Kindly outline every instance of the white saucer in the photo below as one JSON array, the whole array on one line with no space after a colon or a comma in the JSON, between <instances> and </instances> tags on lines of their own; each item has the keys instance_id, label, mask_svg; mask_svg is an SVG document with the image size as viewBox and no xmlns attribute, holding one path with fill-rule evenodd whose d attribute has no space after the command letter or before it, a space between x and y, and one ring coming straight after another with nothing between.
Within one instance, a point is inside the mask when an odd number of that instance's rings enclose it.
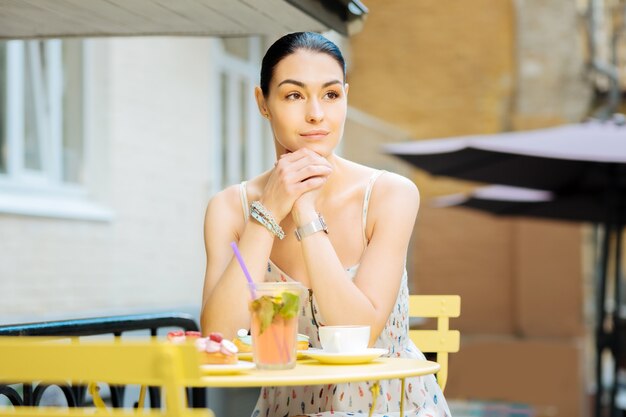
<instances>
[{"instance_id":1,"label":"white saucer","mask_svg":"<svg viewBox=\"0 0 626 417\"><path fill-rule=\"evenodd\" d=\"M200 366L202 372L208 374L216 375L225 374L234 374L243 372L255 368L255 364L251 362L245 361L239 361L234 364L204 364Z\"/></svg>"},{"instance_id":2,"label":"white saucer","mask_svg":"<svg viewBox=\"0 0 626 417\"><path fill-rule=\"evenodd\" d=\"M362 351L345 353L328 352L321 349L308 349L306 352L306 356L324 363L333 364L357 364L369 362L389 352L388 350L383 348L369 348Z\"/></svg>"}]
</instances>

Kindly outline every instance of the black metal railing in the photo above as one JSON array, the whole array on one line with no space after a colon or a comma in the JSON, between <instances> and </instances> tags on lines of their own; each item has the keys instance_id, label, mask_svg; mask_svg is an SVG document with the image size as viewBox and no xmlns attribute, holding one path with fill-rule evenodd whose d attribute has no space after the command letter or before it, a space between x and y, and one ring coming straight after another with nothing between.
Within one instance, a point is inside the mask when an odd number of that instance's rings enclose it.
<instances>
[{"instance_id":1,"label":"black metal railing","mask_svg":"<svg viewBox=\"0 0 626 417\"><path fill-rule=\"evenodd\" d=\"M111 335L120 337L127 332L148 331L150 336L157 336L159 330L166 328L175 328L187 331L198 331L199 327L193 317L187 314L175 313L159 313L157 314L141 314L54 321L0 326L0 336L29 336L76 337ZM13 406L39 406L44 393L51 385L59 388L65 398L68 407L82 407L87 405L87 387L83 385L59 384L52 385L38 384L14 383L16 384L0 384L0 396L6 397ZM206 390L202 388L188 388L188 398L190 407L201 408L206 407ZM109 385L110 393L110 406L117 408L123 407L125 394L127 390L127 386ZM159 387L148 387L148 396L150 408L159 408L161 404L161 397ZM11 358L2 358L3 361Z\"/></svg>"}]
</instances>

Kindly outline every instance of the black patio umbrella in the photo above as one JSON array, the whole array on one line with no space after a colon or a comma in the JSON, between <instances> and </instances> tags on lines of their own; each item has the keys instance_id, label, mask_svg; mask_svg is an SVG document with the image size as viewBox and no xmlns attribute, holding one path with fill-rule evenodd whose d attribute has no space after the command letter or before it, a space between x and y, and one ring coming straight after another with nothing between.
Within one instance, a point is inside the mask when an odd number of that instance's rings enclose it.
<instances>
[{"instance_id":1,"label":"black patio umbrella","mask_svg":"<svg viewBox=\"0 0 626 417\"><path fill-rule=\"evenodd\" d=\"M388 145L385 150L433 174L474 181L543 190L552 194L538 197L536 201L495 201L475 196L463 204L479 205L502 214L595 222L603 226L604 234L597 277L598 291L596 331L596 376L598 384L596 399L596 415L600 415L603 392L601 381L601 355L607 349L617 360L621 351L618 321L621 266L621 239L626 213L626 127L609 122L594 122L538 130L410 142ZM615 266L615 286L616 308L609 321L605 306L606 296L606 277L610 256L614 256ZM609 396L611 414L616 413L615 402L617 384L614 384Z\"/></svg>"},{"instance_id":2,"label":"black patio umbrella","mask_svg":"<svg viewBox=\"0 0 626 417\"><path fill-rule=\"evenodd\" d=\"M590 122L537 130L408 142L388 145L384 148L386 152L397 156L430 173L474 181L556 191L603 190L610 186L626 189L626 127L607 122Z\"/></svg>"},{"instance_id":3,"label":"black patio umbrella","mask_svg":"<svg viewBox=\"0 0 626 417\"><path fill-rule=\"evenodd\" d=\"M548 191L498 185L479 187L470 193L461 193L448 195L435 198L431 201L431 205L441 208L448 207L459 207L468 208L501 216L540 218L552 220L596 223L601 224L604 220L606 211L601 198L587 194L563 195Z\"/></svg>"}]
</instances>

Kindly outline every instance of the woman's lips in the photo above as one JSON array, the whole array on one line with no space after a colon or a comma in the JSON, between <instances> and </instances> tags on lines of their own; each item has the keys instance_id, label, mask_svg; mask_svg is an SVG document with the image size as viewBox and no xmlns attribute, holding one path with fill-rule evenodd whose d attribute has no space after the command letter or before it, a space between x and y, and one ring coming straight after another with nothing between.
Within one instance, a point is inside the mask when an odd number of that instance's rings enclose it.
<instances>
[{"instance_id":1,"label":"woman's lips","mask_svg":"<svg viewBox=\"0 0 626 417\"><path fill-rule=\"evenodd\" d=\"M326 137L330 133L329 131L321 130L313 130L315 131L310 131L302 133L300 133L300 136L310 139L320 139Z\"/></svg>"}]
</instances>

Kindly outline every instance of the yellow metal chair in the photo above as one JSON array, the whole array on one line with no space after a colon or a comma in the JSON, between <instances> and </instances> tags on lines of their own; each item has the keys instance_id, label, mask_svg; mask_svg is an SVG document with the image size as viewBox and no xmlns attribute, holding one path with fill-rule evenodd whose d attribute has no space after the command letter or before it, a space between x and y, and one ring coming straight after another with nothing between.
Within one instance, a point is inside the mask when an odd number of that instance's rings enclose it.
<instances>
[{"instance_id":1,"label":"yellow metal chair","mask_svg":"<svg viewBox=\"0 0 626 417\"><path fill-rule=\"evenodd\" d=\"M460 335L459 331L453 330L449 330L449 317L458 317L460 314L460 307L461 301L460 296L454 295L411 295L409 298L409 317L433 318L437 318L437 330L410 330L409 335L411 339L422 352L433 353L437 353L437 361L441 367L439 372L436 374L438 383L443 391L446 385L448 373L448 353L458 352L460 345Z\"/></svg>"},{"instance_id":2,"label":"yellow metal chair","mask_svg":"<svg viewBox=\"0 0 626 417\"><path fill-rule=\"evenodd\" d=\"M36 337L0 337L0 356L3 360L0 372L0 382L7 383L25 382L62 383L68 382L83 384L98 382L106 382L110 384L157 386L164 388L164 408L155 410L104 409L99 408L17 407L0 408L0 416L124 416L128 417L133 415L190 417L194 416L215 417L209 409L188 409L185 391L185 381L200 377L200 362L199 353L193 345L175 345L170 343L155 341L131 342L127 341L97 342L62 341Z\"/></svg>"}]
</instances>

